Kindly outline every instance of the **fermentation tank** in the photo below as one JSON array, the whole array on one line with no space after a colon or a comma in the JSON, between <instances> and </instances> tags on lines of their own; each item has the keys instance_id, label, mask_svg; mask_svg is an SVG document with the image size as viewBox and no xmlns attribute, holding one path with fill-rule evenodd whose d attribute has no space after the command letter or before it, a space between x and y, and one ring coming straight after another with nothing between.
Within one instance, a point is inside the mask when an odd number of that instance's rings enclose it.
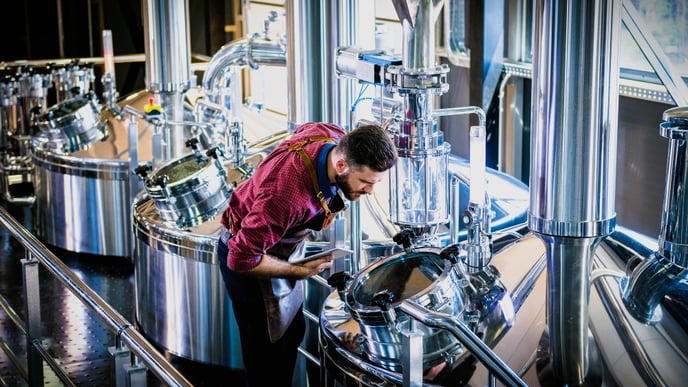
<instances>
[{"instance_id":1,"label":"fermentation tank","mask_svg":"<svg viewBox=\"0 0 688 387\"><path fill-rule=\"evenodd\" d=\"M102 126L104 136L89 142L87 147L78 146L78 141L68 142L66 147L63 139L51 135L47 129L37 139L34 150L37 233L46 243L71 251L106 256L130 257L132 253L131 224L131 192L130 181L131 171L127 125L112 115L109 110L100 108L83 110L91 104L75 110L65 110L74 100L68 100L55 107L61 107L67 120L60 121L55 118L56 123L52 125L61 130L85 124L85 132L92 130L96 124ZM154 129L144 121L138 120L139 159L143 161L151 160L151 137ZM142 109L151 96L147 91L140 91L120 100L121 106L134 106ZM51 126L47 116L44 126Z\"/></svg>"},{"instance_id":2,"label":"fermentation tank","mask_svg":"<svg viewBox=\"0 0 688 387\"><path fill-rule=\"evenodd\" d=\"M226 206L226 200L214 200L211 207L200 200L195 204L180 201L167 201L164 206L150 197L151 189L136 198L133 207L133 212L136 288L136 319L141 329L151 340L174 355L198 362L235 368L242 368L237 328L219 270L220 261L215 253L221 226L216 214ZM183 165L173 162L164 166L156 172L177 176L169 185L178 184L177 190L171 193L169 199L180 198L192 194L199 195L198 187L216 187L209 192L201 192L200 196L207 199L228 197L232 189L249 177L245 172L255 167L263 157L263 153L255 153L239 168L226 163L222 166L224 174L197 174L200 170L184 170ZM171 213L181 215L193 212L199 214L196 221L180 216L173 220L162 218L160 208L173 209ZM214 172L216 167L204 167ZM182 159L196 156L190 154Z\"/></svg>"}]
</instances>

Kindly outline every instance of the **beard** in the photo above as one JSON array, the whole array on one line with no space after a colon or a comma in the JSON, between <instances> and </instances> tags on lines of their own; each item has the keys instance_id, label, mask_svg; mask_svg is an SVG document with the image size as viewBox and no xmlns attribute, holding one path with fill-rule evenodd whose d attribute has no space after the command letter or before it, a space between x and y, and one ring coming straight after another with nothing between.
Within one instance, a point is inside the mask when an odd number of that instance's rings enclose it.
<instances>
[{"instance_id":1,"label":"beard","mask_svg":"<svg viewBox=\"0 0 688 387\"><path fill-rule=\"evenodd\" d=\"M358 191L354 191L350 183L348 178L350 174L348 172L343 174L338 174L334 177L337 184L347 200L352 201L358 200L366 192Z\"/></svg>"}]
</instances>

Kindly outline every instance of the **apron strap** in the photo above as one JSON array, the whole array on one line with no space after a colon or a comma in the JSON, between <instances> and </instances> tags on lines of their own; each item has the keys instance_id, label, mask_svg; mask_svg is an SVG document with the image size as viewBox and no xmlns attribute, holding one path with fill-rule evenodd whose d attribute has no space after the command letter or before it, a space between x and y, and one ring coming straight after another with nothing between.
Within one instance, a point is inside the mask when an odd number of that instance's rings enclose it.
<instances>
[{"instance_id":1,"label":"apron strap","mask_svg":"<svg viewBox=\"0 0 688 387\"><path fill-rule=\"evenodd\" d=\"M316 142L322 142L335 143L332 138L325 136L316 136L303 141L298 142L291 144L287 147L288 150L297 152L300 155L309 171L314 191L324 211L325 219L323 226L323 228L327 228L331 222L334 215L333 214L328 205L324 195L319 185L316 171L313 165L312 161L303 148L305 145Z\"/></svg>"}]
</instances>

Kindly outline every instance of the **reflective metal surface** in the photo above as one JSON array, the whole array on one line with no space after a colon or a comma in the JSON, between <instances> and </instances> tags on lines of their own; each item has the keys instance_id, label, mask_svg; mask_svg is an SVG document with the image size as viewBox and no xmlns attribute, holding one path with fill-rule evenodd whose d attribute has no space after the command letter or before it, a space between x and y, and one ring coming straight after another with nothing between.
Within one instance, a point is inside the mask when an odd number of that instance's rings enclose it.
<instances>
[{"instance_id":1,"label":"reflective metal surface","mask_svg":"<svg viewBox=\"0 0 688 387\"><path fill-rule=\"evenodd\" d=\"M536 0L536 41L533 83L531 194L529 225L532 230L546 234L573 237L592 237L609 234L613 230L615 215L613 199L615 195L614 174L609 172L616 170L616 137L618 102L618 44L620 29L620 3L614 1L563 3Z\"/></svg>"},{"instance_id":2,"label":"reflective metal surface","mask_svg":"<svg viewBox=\"0 0 688 387\"><path fill-rule=\"evenodd\" d=\"M209 92L211 101L224 104L224 101L219 100L221 96L215 94L236 85L232 85L230 77L226 77L226 73L231 72L234 66L241 67L249 66L253 68L261 65L286 67L286 48L283 42L257 37L250 38L234 41L221 47L219 51L213 55L204 74L202 82L203 87ZM241 104L241 101L237 101L228 108L235 109Z\"/></svg>"},{"instance_id":3,"label":"reflective metal surface","mask_svg":"<svg viewBox=\"0 0 688 387\"><path fill-rule=\"evenodd\" d=\"M659 238L659 246L661 254L683 268L688 268L688 220L684 214L688 213L688 195L685 189L688 184L688 147L687 143L688 137L688 106L669 109L663 115L664 122L660 125L660 134L669 140L664 202L662 216L661 228Z\"/></svg>"},{"instance_id":4,"label":"reflective metal surface","mask_svg":"<svg viewBox=\"0 0 688 387\"><path fill-rule=\"evenodd\" d=\"M585 379L588 374L589 347L588 342L588 308L590 288L590 275L593 253L600 241L598 238L568 238L556 237L540 234L547 247L547 296L548 348L543 348L543 357L550 361L555 380L566 380Z\"/></svg>"},{"instance_id":5,"label":"reflective metal surface","mask_svg":"<svg viewBox=\"0 0 688 387\"><path fill-rule=\"evenodd\" d=\"M143 20L145 24L146 78L146 85L152 92L167 92L174 93L186 91L190 86L191 69L190 69L191 57L189 31L189 20L188 15L189 11L188 0L146 0L143 5Z\"/></svg>"},{"instance_id":6,"label":"reflective metal surface","mask_svg":"<svg viewBox=\"0 0 688 387\"><path fill-rule=\"evenodd\" d=\"M621 3L614 1L598 1L562 2L541 0L535 2L533 87L532 96L532 118L529 228L545 241L548 254L548 294L547 298L548 348L552 374L556 383L577 385L587 382L589 368L588 323L589 277L592 253L599 240L613 231L617 219L614 207L615 187L616 156L618 121L618 56L620 43Z\"/></svg>"},{"instance_id":7,"label":"reflective metal surface","mask_svg":"<svg viewBox=\"0 0 688 387\"><path fill-rule=\"evenodd\" d=\"M683 304L681 293L671 294L659 306L665 310L664 319L652 326L637 321L625 308L620 294L618 279L628 261L642 258L652 251L649 238L642 239L636 234L619 229L596 248L593 255L589 312L589 331L600 356L590 358L592 368L603 369L602 384L608 386L662 385L679 386L683 384L688 364L688 327L684 323L687 309L669 311L668 306ZM493 264L502 274L501 278L513 301L515 314L512 323L504 324L494 317L485 321L486 326L485 343L530 386L551 385L543 382L535 361L543 335L547 331L545 299L548 295L547 274L542 269L540 257L547 257L545 245L535 234L529 233L522 237L518 236L494 254ZM345 309L337 292L333 292L324 304L321 318L322 379L326 385L394 386L403 384L403 374L385 369L369 359L359 349L350 347L343 339L345 332L358 333L361 329ZM446 367L453 372L442 372L433 380L424 380L424 385L485 385L489 375L484 367L473 364L466 358L461 357ZM497 243L508 235L513 235L512 231L504 234L496 233L495 239Z\"/></svg>"},{"instance_id":8,"label":"reflective metal surface","mask_svg":"<svg viewBox=\"0 0 688 387\"><path fill-rule=\"evenodd\" d=\"M416 69L431 68L435 66L435 31L434 26L445 0L419 0L415 1L403 0L393 0L393 4L398 17L402 24L404 39L402 50L403 62L406 67L410 69Z\"/></svg>"},{"instance_id":9,"label":"reflective metal surface","mask_svg":"<svg viewBox=\"0 0 688 387\"><path fill-rule=\"evenodd\" d=\"M245 386L242 369L218 368L188 361L164 352L151 341L136 343L144 339L135 322L135 286L134 267L128 258L99 259L95 256L50 248L55 256L50 265L41 268L39 281L41 320L33 319L41 328L40 338L34 342L45 345L45 351L69 376L73 384L59 380L56 374L45 368L43 385L100 385L114 386L136 376L127 374L121 366L130 362L129 353L114 349L120 345L129 347L139 360L141 366L149 365L149 369L135 367L129 368L135 375L147 377L148 385L179 385L168 378L165 382L156 380L154 367L163 367L163 372L171 372L168 361L195 386L205 385L210 380L222 380L225 386ZM46 262L40 253L46 248L30 234L35 233L32 207L0 203L16 221L2 214L0 218L12 223L19 222L27 229L17 229L12 225L0 226L0 277L2 285L0 307L5 313L0 313L0 340L4 348L0 352L0 377L8 386L27 386L26 375L27 346L26 327L20 328L14 324L26 325L23 310L27 292L22 273L23 261L31 251L33 264L38 269L38 261ZM116 316L100 320L113 309L128 321L111 331L112 323L122 322ZM83 303L80 297L95 293L108 305L99 305L90 301ZM68 285L75 293L57 281L66 275L77 282ZM38 298L39 293L31 289L34 298ZM28 251L23 248L23 242L28 242ZM49 273L57 269L63 274ZM5 352L8 348L17 356Z\"/></svg>"},{"instance_id":10,"label":"reflective metal surface","mask_svg":"<svg viewBox=\"0 0 688 387\"><path fill-rule=\"evenodd\" d=\"M594 335L603 358L607 364L612 364L608 370L618 385L651 385L680 386L684 383L688 362L688 335L686 293L674 289L666 294L664 298L658 305L664 311L662 320L653 325L649 325L637 320L635 312L627 308L622 298L623 279L618 285L616 275L597 275L600 273L621 271L632 262L650 256L652 249L657 247L655 241L621 228L605 240L596 251L593 274L598 279L593 281L590 304L590 328Z\"/></svg>"},{"instance_id":11,"label":"reflective metal surface","mask_svg":"<svg viewBox=\"0 0 688 387\"><path fill-rule=\"evenodd\" d=\"M88 149L66 154L56 153L43 143L34 149L37 233L46 243L71 251L101 255L129 257L132 253L131 230L131 189L129 185L130 172L126 123L104 113L107 119L107 139L93 143ZM151 160L151 137L153 133L151 126L138 120L139 160L144 161ZM143 90L119 101L122 106L129 104L141 107L146 103L150 94Z\"/></svg>"},{"instance_id":12,"label":"reflective metal surface","mask_svg":"<svg viewBox=\"0 0 688 387\"><path fill-rule=\"evenodd\" d=\"M627 267L629 276L622 279L623 300L630 312L642 323L655 323L661 320L662 312L659 306L662 299L671 294L688 294L688 223L685 215L688 211L686 196L686 189L688 165L688 148L686 144L688 129L688 107L677 107L665 111L660 128L661 135L669 139L669 148L666 172L665 193L660 231L657 251L649 256L641 263L633 267L638 262L631 262Z\"/></svg>"},{"instance_id":13,"label":"reflective metal surface","mask_svg":"<svg viewBox=\"0 0 688 387\"><path fill-rule=\"evenodd\" d=\"M532 294L536 288L543 289L542 264L535 272L530 269L538 266L539 259L544 253L544 247L540 240L531 235L522 238L514 229L497 237L497 240L504 239L506 246L495 255L493 262L499 272L505 273L502 280L513 300L526 301L514 304L514 309L496 307L493 312L482 321L480 329L482 340L489 346L496 349L498 355L513 369L519 369L514 361L526 361L530 353L536 349L537 342L527 345L530 337L539 338L531 334L525 335L523 329L542 330L544 322L544 312L542 302L524 298L524 294ZM369 356L359 347L353 348L342 339L347 332L355 334L364 332L365 328L354 319L348 307L339 299L339 295L335 292L330 295L324 304L320 318L322 379L326 386L345 385L377 386L384 385L402 385L404 380L401 372L384 366ZM435 366L444 370L435 376L428 368L424 368L425 374L424 384L452 386L468 384L482 385L486 379L482 367L475 368L475 360L464 352L455 357L449 356ZM437 328L422 327L421 330L432 330ZM524 346L517 351L514 351L515 346ZM521 239L514 243L514 235ZM517 318L513 319L514 310L517 314ZM512 333L517 328L517 333Z\"/></svg>"},{"instance_id":14,"label":"reflective metal surface","mask_svg":"<svg viewBox=\"0 0 688 387\"><path fill-rule=\"evenodd\" d=\"M361 347L366 356L376 363L394 371L400 371L402 355L401 344L402 340L398 330L401 324L410 321L402 317L398 308L403 300L412 300L432 310L458 317L463 313L467 297L463 290L467 283L456 271L452 270L450 263L439 257L439 249L421 249L413 252L403 253L380 259L356 274L348 288L346 295L347 308L361 328ZM422 326L417 326L423 333L423 368L429 368L461 352L463 348L455 338L445 330L435 330ZM385 301L390 305L386 307L378 306L375 301L380 292L389 292L390 299ZM400 320L390 320L388 307Z\"/></svg>"},{"instance_id":15,"label":"reflective metal surface","mask_svg":"<svg viewBox=\"0 0 688 387\"><path fill-rule=\"evenodd\" d=\"M398 251L399 245L392 241L393 236L399 232L399 226L389 220L389 210L385 204L389 202L389 181L384 181L379 183L374 195L362 198L360 202L361 229L363 237L361 251L364 255L361 260L361 267L367 265L372 259L382 256L387 256L392 254L380 255L374 251L376 245L386 245L392 247L391 251ZM491 198L492 230L500 230L526 221L528 201L528 192L525 185L518 180L510 176L488 168L486 174L488 193ZM457 208L466 209L469 203L470 185L470 168L469 161L463 158L448 154L448 170L447 181L454 176L458 181L454 187L457 191L459 201ZM432 237L439 239L441 245L447 245L451 238L449 224L443 224L436 228ZM460 224L457 235L458 239L465 239L466 233L464 225ZM370 249L374 249L371 254L364 254Z\"/></svg>"},{"instance_id":16,"label":"reflective metal surface","mask_svg":"<svg viewBox=\"0 0 688 387\"><path fill-rule=\"evenodd\" d=\"M133 204L134 217L135 249L134 258L137 302L136 307L136 321L146 336L175 355L199 362L241 369L241 360L238 333L232 313L231 303L225 289L218 266L219 262L215 251L221 225L218 220L204 223L190 230L181 230L167 226L160 221L157 209L149 198L142 196Z\"/></svg>"},{"instance_id":17,"label":"reflective metal surface","mask_svg":"<svg viewBox=\"0 0 688 387\"><path fill-rule=\"evenodd\" d=\"M88 94L93 88L93 83L95 79L93 64L80 65L79 60L75 60L68 64L56 66L52 69L52 74L54 85L56 102L59 103L78 96L82 96Z\"/></svg>"},{"instance_id":18,"label":"reflective metal surface","mask_svg":"<svg viewBox=\"0 0 688 387\"><path fill-rule=\"evenodd\" d=\"M154 95L162 110L166 119L172 122L184 122L184 92L191 87L191 58L189 28L189 9L188 0L147 0L143 2L143 20L144 24L146 61L146 86ZM175 124L167 124L162 132L162 136L168 155L164 161L174 159L186 153L184 130L184 126Z\"/></svg>"},{"instance_id":19,"label":"reflective metal surface","mask_svg":"<svg viewBox=\"0 0 688 387\"><path fill-rule=\"evenodd\" d=\"M213 154L206 155L198 151L194 152L171 161L161 166L145 177L144 187L155 204L159 212L161 220L172 226L180 228L193 227L205 221L212 219L226 207L231 191L226 179L226 173L218 158L217 149L212 149Z\"/></svg>"},{"instance_id":20,"label":"reflective metal surface","mask_svg":"<svg viewBox=\"0 0 688 387\"><path fill-rule=\"evenodd\" d=\"M218 265L224 264L215 254L221 226L219 218L209 219L194 226L181 229L164 221L153 200L146 194L138 195L133 206L134 247L133 258L135 267L137 295L136 310L136 319L142 330L150 339L177 356L197 362L233 368L242 368L241 357L237 327L232 314L231 302L225 289ZM226 180L232 187L238 185L248 177L241 168L225 166L227 174ZM264 156L259 152L247 159L243 168L255 168Z\"/></svg>"},{"instance_id":21,"label":"reflective metal surface","mask_svg":"<svg viewBox=\"0 0 688 387\"><path fill-rule=\"evenodd\" d=\"M86 96L73 98L62 102L48 109L39 119L38 126L49 143L48 147L55 152L68 154L89 148L94 142L102 140L106 135L106 123L101 114L100 108L94 98ZM41 141L40 137L37 141Z\"/></svg>"},{"instance_id":22,"label":"reflective metal surface","mask_svg":"<svg viewBox=\"0 0 688 387\"><path fill-rule=\"evenodd\" d=\"M524 220L528 201L527 187L488 169L485 188L492 199L487 208L472 212L467 193L482 182L470 174L465 160L451 156L434 119L465 108L435 109L436 96L446 90L446 68L435 64L435 20L442 5L451 5L452 12L464 5L440 0L394 1L394 6L402 21L404 66L391 70L393 92L403 94L404 123L396 138L404 170L388 188L414 186L390 201L413 202L406 213L389 216L385 194L365 198L337 220L338 228L315 235L308 248L350 243L358 261L335 264L356 270L346 303L315 279L308 283L307 307L321 311L318 332L306 339L321 339L321 370L325 385L410 385L409 381L446 385L493 385L496 379L441 328L468 328L500 357L486 359L494 366L501 360L530 385L573 384L638 385L683 385L688 361L686 289L686 148L683 128L663 127L675 168L668 168L666 203L657 253L640 252L634 241L616 237L614 203L616 150L616 47L619 1L539 1L534 14L540 26L535 37L533 152L530 219L533 234L510 230L514 243L493 255L489 221L496 232ZM226 199L226 185L205 191L197 187L216 182L213 167L198 164L170 185L160 184L130 203L137 187L130 184L132 164L126 125L108 116L109 137L104 142L94 138L96 123L69 128L72 148L66 150L38 140L35 157L38 191L38 234L59 248L105 255L132 255L136 269L137 320L143 332L173 355L211 365L241 368L237 334L217 266L223 263L214 255L219 223L215 217ZM370 21L375 17L355 0L331 2L287 1L289 37L289 125L316 119L354 126L354 114L347 120L351 91L339 89L331 56L334 47L354 43L363 11ZM189 85L188 0L148 0L145 5L147 66L147 84L171 121L184 121L184 99ZM285 41L269 38L267 33L228 44L212 60L203 83L209 99L247 121L234 66L254 68L258 64L286 65ZM466 274L473 288L464 296L465 278L439 261L435 250L416 259L391 240L402 225L424 230L431 242L440 245L478 236L490 242L480 244L481 260L467 259L463 263L480 269ZM246 134L274 143L282 139L283 132L258 133L266 128L288 129L288 124L269 120L263 111L254 123L247 123ZM423 326L397 305L412 300L463 319L437 323L431 314L411 316L436 327ZM170 124L165 141L174 142L173 160L163 168L178 165L185 135L178 124ZM137 121L142 153L135 158L150 161L152 127ZM474 214L485 215L487 227L459 231L459 222ZM248 163L226 170L232 182L248 177L257 163ZM394 288L391 308L371 303L380 292ZM26 96L45 97L33 77L22 85ZM19 158L3 168L16 177L26 175ZM664 120L684 126L685 112L673 110ZM362 333L362 340L352 347L341 339L343 333ZM157 207L154 199L172 186L180 188ZM122 104L146 103L150 92ZM24 134L28 118L12 129ZM529 69L506 66L521 77ZM554 371L553 380L542 375L547 367ZM447 200L452 198L450 219Z\"/></svg>"},{"instance_id":23,"label":"reflective metal surface","mask_svg":"<svg viewBox=\"0 0 688 387\"><path fill-rule=\"evenodd\" d=\"M56 154L45 148L36 148L34 153L37 226L37 234L47 243L70 251L110 256L130 256L131 237L130 227L128 163L120 160L86 160L71 156Z\"/></svg>"}]
</instances>

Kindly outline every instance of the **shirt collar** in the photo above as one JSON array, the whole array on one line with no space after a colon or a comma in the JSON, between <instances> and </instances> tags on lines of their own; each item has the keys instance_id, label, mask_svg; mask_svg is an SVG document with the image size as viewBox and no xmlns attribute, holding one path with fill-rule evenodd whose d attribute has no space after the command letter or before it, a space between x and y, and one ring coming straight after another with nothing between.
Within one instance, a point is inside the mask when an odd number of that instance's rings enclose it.
<instances>
[{"instance_id":1,"label":"shirt collar","mask_svg":"<svg viewBox=\"0 0 688 387\"><path fill-rule=\"evenodd\" d=\"M327 156L330 151L335 147L335 144L327 143L321 149L318 157L317 168L318 181L319 187L325 197L329 199L335 195L337 191L338 187L336 184L330 184L327 173Z\"/></svg>"}]
</instances>

